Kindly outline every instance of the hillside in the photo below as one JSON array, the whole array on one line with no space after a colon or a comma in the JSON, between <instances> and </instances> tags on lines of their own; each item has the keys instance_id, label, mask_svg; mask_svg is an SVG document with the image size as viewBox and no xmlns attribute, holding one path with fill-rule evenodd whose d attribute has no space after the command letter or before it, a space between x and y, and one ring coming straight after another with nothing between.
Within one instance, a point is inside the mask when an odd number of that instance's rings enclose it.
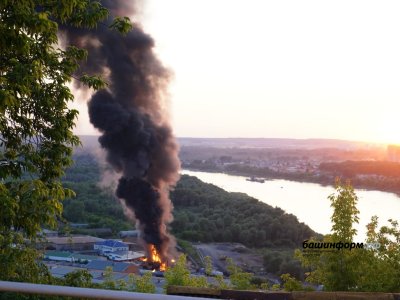
<instances>
[{"instance_id":1,"label":"hillside","mask_svg":"<svg viewBox=\"0 0 400 300\"><path fill-rule=\"evenodd\" d=\"M175 190L170 194L175 208L175 219L172 225L174 233L180 238L194 241L209 242L239 242L251 247L281 246L298 247L302 241L316 235L307 225L300 223L294 215L288 214L279 208L275 208L245 194L241 193L230 193L211 184L207 184L192 176L183 175Z\"/></svg>"},{"instance_id":2,"label":"hillside","mask_svg":"<svg viewBox=\"0 0 400 300\"><path fill-rule=\"evenodd\" d=\"M307 225L298 222L295 216L285 213L282 209L272 207L244 194L238 193L229 193L213 185L204 183L197 178L184 175L170 196L175 207L174 212L175 219L171 226L173 233L178 237L186 240L208 242L240 242L251 247L279 246L298 247L303 240L315 234ZM107 227L112 229L113 233L132 227L124 215L120 203L110 194L100 189L97 184L100 178L100 172L99 167L94 157L88 153L82 153L74 156L75 164L68 170L64 179L65 184L76 192L76 197L64 201L64 216L69 222L88 223L90 227Z\"/></svg>"}]
</instances>

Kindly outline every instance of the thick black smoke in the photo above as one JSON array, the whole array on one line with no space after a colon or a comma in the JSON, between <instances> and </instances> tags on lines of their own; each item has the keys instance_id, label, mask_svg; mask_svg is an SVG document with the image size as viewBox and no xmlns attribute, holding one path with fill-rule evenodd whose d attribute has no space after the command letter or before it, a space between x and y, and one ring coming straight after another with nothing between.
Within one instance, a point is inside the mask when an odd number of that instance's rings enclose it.
<instances>
[{"instance_id":1,"label":"thick black smoke","mask_svg":"<svg viewBox=\"0 0 400 300\"><path fill-rule=\"evenodd\" d=\"M109 87L94 94L88 104L91 123L102 132L99 142L106 151L108 163L121 175L116 192L117 196L125 201L128 208L133 210L139 222L143 240L149 244L154 244L157 250L166 258L170 239L167 230L168 223L172 221L172 207L169 197L169 190L178 180L179 161L177 155L178 150L165 109L166 88L169 81L170 75L153 53L154 41L150 36L143 32L139 25L135 24L133 30L125 36L104 26L100 26L95 30L64 29L68 44L82 47L88 50L88 59L78 72L91 74L102 73L107 79ZM131 15L133 11L128 1L103 1L104 5L109 8L112 15Z\"/></svg>"}]
</instances>

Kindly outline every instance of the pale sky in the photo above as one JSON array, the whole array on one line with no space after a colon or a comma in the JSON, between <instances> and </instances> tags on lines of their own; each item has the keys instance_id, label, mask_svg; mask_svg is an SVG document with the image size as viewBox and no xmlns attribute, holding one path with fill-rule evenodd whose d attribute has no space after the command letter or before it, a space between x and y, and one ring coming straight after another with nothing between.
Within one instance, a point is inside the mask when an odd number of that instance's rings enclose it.
<instances>
[{"instance_id":1,"label":"pale sky","mask_svg":"<svg viewBox=\"0 0 400 300\"><path fill-rule=\"evenodd\" d=\"M176 74L170 86L172 121L175 134L182 137L255 137L310 138L333 138L377 142L400 143L400 1L356 1L250 0L244 1L222 0L146 0L140 18L146 32L150 33L156 41L156 51L161 60ZM79 107L81 114L76 133L91 135L94 131L87 122L87 114L82 103Z\"/></svg>"}]
</instances>

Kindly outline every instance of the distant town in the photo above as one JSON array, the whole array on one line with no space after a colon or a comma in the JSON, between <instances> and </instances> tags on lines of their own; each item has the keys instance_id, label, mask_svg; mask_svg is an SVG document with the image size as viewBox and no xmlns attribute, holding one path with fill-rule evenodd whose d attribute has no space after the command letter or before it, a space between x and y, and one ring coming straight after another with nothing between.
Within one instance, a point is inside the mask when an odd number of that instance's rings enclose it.
<instances>
[{"instance_id":1,"label":"distant town","mask_svg":"<svg viewBox=\"0 0 400 300\"><path fill-rule=\"evenodd\" d=\"M350 179L354 186L359 188L372 189L400 193L400 146L329 140L303 140L269 139L250 139L250 141L238 139L181 139L181 148L180 155L183 169L213 172L217 172L261 178L268 180L276 178L319 183L326 185L333 184L336 176L345 179Z\"/></svg>"}]
</instances>

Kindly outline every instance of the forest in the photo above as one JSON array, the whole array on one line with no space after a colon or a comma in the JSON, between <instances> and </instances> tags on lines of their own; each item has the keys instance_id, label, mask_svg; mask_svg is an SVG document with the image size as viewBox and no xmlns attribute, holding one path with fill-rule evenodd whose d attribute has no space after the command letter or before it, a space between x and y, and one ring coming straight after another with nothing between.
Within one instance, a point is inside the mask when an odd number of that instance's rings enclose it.
<instances>
[{"instance_id":1,"label":"forest","mask_svg":"<svg viewBox=\"0 0 400 300\"><path fill-rule=\"evenodd\" d=\"M171 195L174 207L174 220L170 227L172 231L178 238L191 241L212 242L238 242L250 247L281 247L296 248L306 239L317 236L306 224L300 223L294 215L288 214L279 208L274 208L242 193L229 193L211 184L204 183L195 177L183 175ZM75 165L68 169L63 179L66 186L75 191L76 197L63 201L64 209L63 215L67 221L75 223L88 223L89 228L111 228L114 234L121 230L125 230L133 227L124 214L121 206L110 191L101 189L98 184L101 175L101 171L95 157L88 153L83 152L74 156Z\"/></svg>"},{"instance_id":2,"label":"forest","mask_svg":"<svg viewBox=\"0 0 400 300\"><path fill-rule=\"evenodd\" d=\"M274 208L243 193L229 193L211 184L204 183L195 177L184 175L175 189L171 194L175 210L175 219L172 225L173 231L178 237L192 241L213 242L238 242L250 247L297 247L303 240L316 235L306 224L300 223L294 215L288 214L279 208Z\"/></svg>"}]
</instances>

